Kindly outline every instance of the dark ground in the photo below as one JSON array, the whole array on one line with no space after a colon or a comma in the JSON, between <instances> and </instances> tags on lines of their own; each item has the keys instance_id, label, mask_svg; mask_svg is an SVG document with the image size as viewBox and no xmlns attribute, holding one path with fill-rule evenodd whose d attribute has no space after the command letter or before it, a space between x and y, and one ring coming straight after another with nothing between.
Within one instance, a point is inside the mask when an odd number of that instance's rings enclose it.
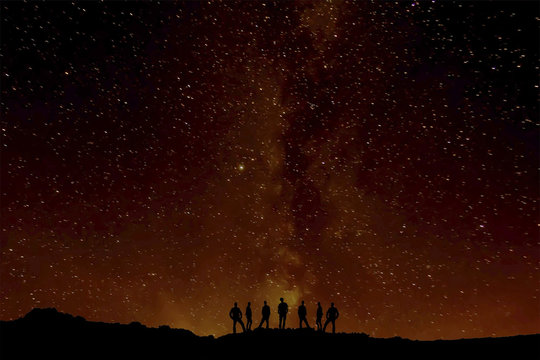
<instances>
[{"instance_id":1,"label":"dark ground","mask_svg":"<svg viewBox=\"0 0 540 360\"><path fill-rule=\"evenodd\" d=\"M0 321L0 359L48 358L55 359L107 358L130 359L136 358L195 359L241 358L260 359L393 359L400 358L427 359L540 359L540 334L500 338L490 338L443 341L413 341L400 338L382 339L372 338L365 334L323 334L305 329L271 330L258 330L248 333L218 337L200 337L187 330L166 327L148 328L139 323L123 324L113 324L87 321L83 318L60 313L53 309L34 309L23 318L12 321Z\"/></svg>"}]
</instances>

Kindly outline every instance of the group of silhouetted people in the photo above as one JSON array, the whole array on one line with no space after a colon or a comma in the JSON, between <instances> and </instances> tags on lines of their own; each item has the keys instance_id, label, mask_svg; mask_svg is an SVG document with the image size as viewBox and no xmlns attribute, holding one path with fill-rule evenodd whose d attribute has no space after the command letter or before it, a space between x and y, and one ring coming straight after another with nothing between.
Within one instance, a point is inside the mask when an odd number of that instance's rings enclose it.
<instances>
[{"instance_id":1,"label":"group of silhouetted people","mask_svg":"<svg viewBox=\"0 0 540 360\"><path fill-rule=\"evenodd\" d=\"M241 326L243 331L251 330L252 322L252 315L251 304L249 301L245 310L246 322L245 327L242 318L242 311L238 308L238 304L235 302L229 313L230 318L233 320L233 333L236 333L236 325L238 322ZM331 306L326 313L326 320L324 326L322 324L323 310L319 301L316 313L316 322L317 330L325 332L328 324L332 323L332 333L335 333L335 321L339 316L339 312L332 301ZM284 298L280 298L280 302L278 306L279 324L279 329L285 329L285 324L288 311L288 304L284 302ZM301 328L304 322L307 328L311 328L307 320L307 310L303 300L298 309L299 323L299 328ZM265 300L262 309L262 318L259 324L258 328L262 328L264 323L266 323L266 328L269 328L270 307Z\"/></svg>"}]
</instances>

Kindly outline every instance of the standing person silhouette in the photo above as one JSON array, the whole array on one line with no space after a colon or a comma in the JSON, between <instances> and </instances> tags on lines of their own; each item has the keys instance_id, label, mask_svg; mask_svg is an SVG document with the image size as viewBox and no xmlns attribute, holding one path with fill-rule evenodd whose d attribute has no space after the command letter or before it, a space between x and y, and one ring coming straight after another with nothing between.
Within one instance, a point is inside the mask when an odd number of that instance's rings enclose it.
<instances>
[{"instance_id":1,"label":"standing person silhouette","mask_svg":"<svg viewBox=\"0 0 540 360\"><path fill-rule=\"evenodd\" d=\"M316 322L317 330L322 330L322 322L321 322L323 314L323 310L321 306L320 302L318 302L318 306L316 314Z\"/></svg>"},{"instance_id":2,"label":"standing person silhouette","mask_svg":"<svg viewBox=\"0 0 540 360\"><path fill-rule=\"evenodd\" d=\"M308 329L310 327L306 318L307 314L307 310L303 300L302 302L298 309L299 323L299 327L301 330L302 326L302 324L304 321Z\"/></svg>"},{"instance_id":3,"label":"standing person silhouette","mask_svg":"<svg viewBox=\"0 0 540 360\"><path fill-rule=\"evenodd\" d=\"M339 313L337 309L337 308L334 307L334 303L332 302L330 307L327 311L326 316L326 320L325 324L323 328L323 332L325 332L327 326L331 321L332 325L332 333L335 333L335 320L339 317Z\"/></svg>"},{"instance_id":4,"label":"standing person silhouette","mask_svg":"<svg viewBox=\"0 0 540 360\"><path fill-rule=\"evenodd\" d=\"M280 304L278 305L279 323L279 329L285 329L286 316L287 316L288 311L288 307L287 303L285 303L283 298L280 298Z\"/></svg>"},{"instance_id":5,"label":"standing person silhouette","mask_svg":"<svg viewBox=\"0 0 540 360\"><path fill-rule=\"evenodd\" d=\"M244 324L242 320L242 313L240 309L238 307L236 302L235 301L233 309L232 307L229 314L230 317L233 321L233 333L236 333L236 323L239 322L242 328L243 332L245 332L245 329Z\"/></svg>"},{"instance_id":6,"label":"standing person silhouette","mask_svg":"<svg viewBox=\"0 0 540 360\"><path fill-rule=\"evenodd\" d=\"M266 327L268 330L269 324L270 308L267 304L267 301L264 301L264 305L262 308L262 319L258 327L259 328L261 328L264 322L266 322Z\"/></svg>"},{"instance_id":7,"label":"standing person silhouette","mask_svg":"<svg viewBox=\"0 0 540 360\"><path fill-rule=\"evenodd\" d=\"M252 303L248 302L245 312L246 320L247 318L246 324L246 328L247 330L251 330L252 320L252 315L251 304Z\"/></svg>"}]
</instances>

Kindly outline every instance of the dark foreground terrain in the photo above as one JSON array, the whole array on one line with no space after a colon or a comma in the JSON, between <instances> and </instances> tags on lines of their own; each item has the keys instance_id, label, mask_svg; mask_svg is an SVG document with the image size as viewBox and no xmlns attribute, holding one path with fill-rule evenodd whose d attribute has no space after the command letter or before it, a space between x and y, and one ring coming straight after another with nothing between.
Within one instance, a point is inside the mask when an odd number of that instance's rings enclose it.
<instances>
[{"instance_id":1,"label":"dark foreground terrain","mask_svg":"<svg viewBox=\"0 0 540 360\"><path fill-rule=\"evenodd\" d=\"M383 339L372 338L364 334L323 334L308 330L257 330L249 333L214 337L200 337L187 330L174 329L164 326L157 328L148 328L138 323L125 324L113 324L87 321L81 317L76 317L58 312L54 309L34 309L23 318L12 321L0 321L0 359L50 358L55 359L108 358L127 359L230 359L235 358L264 359L395 359L403 358L428 359L540 359L540 334L502 338L491 338L443 341L413 341L399 338Z\"/></svg>"}]
</instances>

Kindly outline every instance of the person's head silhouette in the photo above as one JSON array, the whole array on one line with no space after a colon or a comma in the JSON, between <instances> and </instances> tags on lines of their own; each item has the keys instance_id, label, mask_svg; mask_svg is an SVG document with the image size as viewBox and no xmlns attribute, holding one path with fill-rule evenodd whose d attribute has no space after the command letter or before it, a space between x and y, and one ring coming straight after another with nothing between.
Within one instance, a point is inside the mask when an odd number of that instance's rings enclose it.
<instances>
[{"instance_id":1,"label":"person's head silhouette","mask_svg":"<svg viewBox=\"0 0 540 360\"><path fill-rule=\"evenodd\" d=\"M237 307L237 302L235 302L234 305L234 307Z\"/></svg>"},{"instance_id":2,"label":"person's head silhouette","mask_svg":"<svg viewBox=\"0 0 540 360\"><path fill-rule=\"evenodd\" d=\"M334 303L332 301L331 306L332 307L334 307Z\"/></svg>"},{"instance_id":3,"label":"person's head silhouette","mask_svg":"<svg viewBox=\"0 0 540 360\"><path fill-rule=\"evenodd\" d=\"M247 306L250 307L250 304L252 303L248 302Z\"/></svg>"},{"instance_id":4,"label":"person's head silhouette","mask_svg":"<svg viewBox=\"0 0 540 360\"><path fill-rule=\"evenodd\" d=\"M302 301L302 305L304 305L304 301Z\"/></svg>"},{"instance_id":5,"label":"person's head silhouette","mask_svg":"<svg viewBox=\"0 0 540 360\"><path fill-rule=\"evenodd\" d=\"M267 305L267 301L265 299L264 304L265 305Z\"/></svg>"},{"instance_id":6,"label":"person's head silhouette","mask_svg":"<svg viewBox=\"0 0 540 360\"><path fill-rule=\"evenodd\" d=\"M319 301L318 304L319 308L321 305Z\"/></svg>"},{"instance_id":7,"label":"person's head silhouette","mask_svg":"<svg viewBox=\"0 0 540 360\"><path fill-rule=\"evenodd\" d=\"M280 301L283 302L285 300L282 298L280 298Z\"/></svg>"}]
</instances>

